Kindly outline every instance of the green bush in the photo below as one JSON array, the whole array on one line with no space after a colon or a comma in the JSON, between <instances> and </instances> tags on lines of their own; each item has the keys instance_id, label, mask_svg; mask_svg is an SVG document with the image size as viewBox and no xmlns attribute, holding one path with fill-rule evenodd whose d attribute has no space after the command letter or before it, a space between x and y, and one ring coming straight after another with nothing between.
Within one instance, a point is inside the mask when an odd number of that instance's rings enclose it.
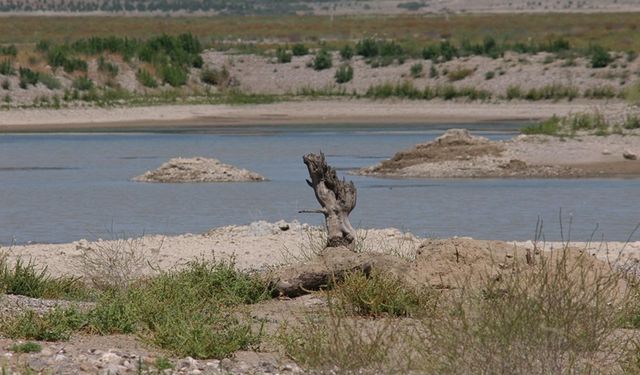
<instances>
[{"instance_id":1,"label":"green bush","mask_svg":"<svg viewBox=\"0 0 640 375\"><path fill-rule=\"evenodd\" d=\"M154 76L147 70L146 69L140 68L137 73L136 76L138 81L144 86L150 88L155 88L159 85L158 84Z\"/></svg>"},{"instance_id":2,"label":"green bush","mask_svg":"<svg viewBox=\"0 0 640 375\"><path fill-rule=\"evenodd\" d=\"M451 81L457 81L462 80L473 74L474 71L472 69L464 68L458 68L458 69L450 71L447 74L447 78Z\"/></svg>"},{"instance_id":3,"label":"green bush","mask_svg":"<svg viewBox=\"0 0 640 375\"><path fill-rule=\"evenodd\" d=\"M6 90L10 90L11 89L11 85L9 80L8 79L4 79L1 85L2 89Z\"/></svg>"},{"instance_id":4,"label":"green bush","mask_svg":"<svg viewBox=\"0 0 640 375\"><path fill-rule=\"evenodd\" d=\"M329 52L325 49L321 49L316 55L312 63L314 69L318 71L328 69L332 67L332 58L330 52Z\"/></svg>"},{"instance_id":5,"label":"green bush","mask_svg":"<svg viewBox=\"0 0 640 375\"><path fill-rule=\"evenodd\" d=\"M72 84L72 87L80 91L86 91L91 90L94 86L94 85L93 81L86 76L82 76L75 79L74 80Z\"/></svg>"},{"instance_id":6,"label":"green bush","mask_svg":"<svg viewBox=\"0 0 640 375\"><path fill-rule=\"evenodd\" d=\"M0 46L0 55L6 55L14 57L18 56L17 55L18 51L16 46L12 44L13 45L5 46L6 47Z\"/></svg>"},{"instance_id":7,"label":"green bush","mask_svg":"<svg viewBox=\"0 0 640 375\"><path fill-rule=\"evenodd\" d=\"M421 63L416 63L412 65L410 69L410 73L413 78L419 78L421 75L422 77L423 69L423 64Z\"/></svg>"},{"instance_id":8,"label":"green bush","mask_svg":"<svg viewBox=\"0 0 640 375\"><path fill-rule=\"evenodd\" d=\"M602 99L615 98L618 94L613 86L596 86L585 90L583 94L584 98Z\"/></svg>"},{"instance_id":9,"label":"green bush","mask_svg":"<svg viewBox=\"0 0 640 375\"><path fill-rule=\"evenodd\" d=\"M67 309L55 308L41 316L32 310L28 310L17 316L2 320L0 323L0 332L10 338L19 338L31 340L48 341L68 341L72 334L83 326L86 322L82 314L75 309L71 308Z\"/></svg>"},{"instance_id":10,"label":"green bush","mask_svg":"<svg viewBox=\"0 0 640 375\"><path fill-rule=\"evenodd\" d=\"M300 43L295 43L292 48L292 52L294 56L304 56L309 54L309 50L304 44Z\"/></svg>"},{"instance_id":11,"label":"green bush","mask_svg":"<svg viewBox=\"0 0 640 375\"><path fill-rule=\"evenodd\" d=\"M278 63L287 63L291 62L292 57L291 53L288 52L286 48L282 47L278 47L276 50L276 56Z\"/></svg>"},{"instance_id":12,"label":"green bush","mask_svg":"<svg viewBox=\"0 0 640 375\"><path fill-rule=\"evenodd\" d=\"M347 61L352 59L354 52L353 48L349 45L344 45L340 50L340 55L342 59L343 60Z\"/></svg>"},{"instance_id":13,"label":"green bush","mask_svg":"<svg viewBox=\"0 0 640 375\"><path fill-rule=\"evenodd\" d=\"M75 71L87 72L88 70L88 63L84 60L77 58L72 58L74 59L69 59L64 62L63 67L64 71L68 73L71 73Z\"/></svg>"},{"instance_id":14,"label":"green bush","mask_svg":"<svg viewBox=\"0 0 640 375\"><path fill-rule=\"evenodd\" d=\"M625 120L623 127L630 130L636 129L640 129L640 117L639 117L635 115L628 115L626 119Z\"/></svg>"},{"instance_id":15,"label":"green bush","mask_svg":"<svg viewBox=\"0 0 640 375\"><path fill-rule=\"evenodd\" d=\"M490 80L494 78L495 76L495 72L493 71L489 71L485 73L485 78L486 80Z\"/></svg>"},{"instance_id":16,"label":"green bush","mask_svg":"<svg viewBox=\"0 0 640 375\"><path fill-rule=\"evenodd\" d=\"M534 124L528 125L521 129L521 133L529 135L537 134L548 135L556 135L559 133L561 126L561 119L554 115L550 119Z\"/></svg>"},{"instance_id":17,"label":"green bush","mask_svg":"<svg viewBox=\"0 0 640 375\"><path fill-rule=\"evenodd\" d=\"M598 45L593 45L590 49L590 56L591 66L594 68L602 68L608 66L613 60L609 52L602 47Z\"/></svg>"},{"instance_id":18,"label":"green bush","mask_svg":"<svg viewBox=\"0 0 640 375\"><path fill-rule=\"evenodd\" d=\"M183 86L187 81L187 73L185 69L181 67L177 66L169 65L163 65L160 70L160 75L164 83L167 83L172 86L175 87Z\"/></svg>"},{"instance_id":19,"label":"green bush","mask_svg":"<svg viewBox=\"0 0 640 375\"><path fill-rule=\"evenodd\" d=\"M55 77L49 74L44 73L40 73L39 77L39 81L43 83L48 89L53 90L60 89L62 86L59 80Z\"/></svg>"},{"instance_id":20,"label":"green bush","mask_svg":"<svg viewBox=\"0 0 640 375\"><path fill-rule=\"evenodd\" d=\"M337 83L341 84L344 83L350 82L353 78L353 69L350 65L346 64L344 64L339 67L336 71L335 78Z\"/></svg>"},{"instance_id":21,"label":"green bush","mask_svg":"<svg viewBox=\"0 0 640 375\"><path fill-rule=\"evenodd\" d=\"M524 97L521 87L516 85L511 85L507 88L506 93L506 99L509 100L520 99Z\"/></svg>"},{"instance_id":22,"label":"green bush","mask_svg":"<svg viewBox=\"0 0 640 375\"><path fill-rule=\"evenodd\" d=\"M12 60L8 59L6 59L0 62L0 74L6 76L15 74L15 69L14 69Z\"/></svg>"},{"instance_id":23,"label":"green bush","mask_svg":"<svg viewBox=\"0 0 640 375\"><path fill-rule=\"evenodd\" d=\"M22 89L26 89L29 85L35 85L38 83L39 79L39 73L32 70L28 68L24 68L20 67L19 72L20 80L19 85Z\"/></svg>"}]
</instances>

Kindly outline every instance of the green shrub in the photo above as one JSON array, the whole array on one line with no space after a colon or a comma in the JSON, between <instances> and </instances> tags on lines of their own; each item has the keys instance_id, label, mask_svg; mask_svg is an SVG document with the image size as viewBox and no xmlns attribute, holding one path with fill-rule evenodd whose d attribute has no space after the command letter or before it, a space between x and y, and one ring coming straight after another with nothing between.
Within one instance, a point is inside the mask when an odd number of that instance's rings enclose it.
<instances>
[{"instance_id":1,"label":"green shrub","mask_svg":"<svg viewBox=\"0 0 640 375\"><path fill-rule=\"evenodd\" d=\"M412 65L410 69L410 73L413 78L418 78L422 76L423 70L423 64L421 63L416 63Z\"/></svg>"},{"instance_id":2,"label":"green shrub","mask_svg":"<svg viewBox=\"0 0 640 375\"><path fill-rule=\"evenodd\" d=\"M5 46L0 46L0 55L6 55L14 57L18 56L17 55L18 51L16 46L12 44L13 45Z\"/></svg>"},{"instance_id":3,"label":"green shrub","mask_svg":"<svg viewBox=\"0 0 640 375\"><path fill-rule=\"evenodd\" d=\"M215 69L206 69L201 72L201 81L207 84L214 85L225 86L229 83L230 77L230 73L224 66L221 70Z\"/></svg>"},{"instance_id":4,"label":"green shrub","mask_svg":"<svg viewBox=\"0 0 640 375\"><path fill-rule=\"evenodd\" d=\"M379 50L379 46L378 41L372 38L366 38L357 42L355 49L355 53L366 58L374 57L379 55L380 51Z\"/></svg>"},{"instance_id":5,"label":"green shrub","mask_svg":"<svg viewBox=\"0 0 640 375\"><path fill-rule=\"evenodd\" d=\"M490 80L494 78L495 76L495 72L493 71L489 71L485 73L485 80Z\"/></svg>"},{"instance_id":6,"label":"green shrub","mask_svg":"<svg viewBox=\"0 0 640 375\"><path fill-rule=\"evenodd\" d=\"M506 95L507 100L521 99L524 96L520 87L520 86L515 85L511 85L507 88Z\"/></svg>"},{"instance_id":7,"label":"green shrub","mask_svg":"<svg viewBox=\"0 0 640 375\"><path fill-rule=\"evenodd\" d=\"M192 66L195 68L201 69L203 67L204 63L204 61L201 55L197 54L199 55L195 55L192 60Z\"/></svg>"},{"instance_id":8,"label":"green shrub","mask_svg":"<svg viewBox=\"0 0 640 375\"><path fill-rule=\"evenodd\" d=\"M316 55L312 63L314 69L318 71L328 69L332 67L332 58L330 52L325 49L321 49Z\"/></svg>"},{"instance_id":9,"label":"green shrub","mask_svg":"<svg viewBox=\"0 0 640 375\"><path fill-rule=\"evenodd\" d=\"M128 292L108 291L99 300L96 307L88 313L88 319L90 330L102 335L119 334L127 334L134 333L137 327L138 321L136 306L131 300L131 296Z\"/></svg>"},{"instance_id":10,"label":"green shrub","mask_svg":"<svg viewBox=\"0 0 640 375\"><path fill-rule=\"evenodd\" d=\"M72 87L77 90L82 91L86 91L90 90L94 87L94 83L91 79L86 76L81 76L73 80Z\"/></svg>"},{"instance_id":11,"label":"green shrub","mask_svg":"<svg viewBox=\"0 0 640 375\"><path fill-rule=\"evenodd\" d=\"M32 70L28 68L24 68L20 67L19 72L20 80L19 85L22 89L26 89L29 85L36 85L39 79L39 73Z\"/></svg>"},{"instance_id":12,"label":"green shrub","mask_svg":"<svg viewBox=\"0 0 640 375\"><path fill-rule=\"evenodd\" d=\"M59 80L55 77L49 74L44 73L40 73L39 77L39 81L43 83L48 89L53 90L60 89L62 86Z\"/></svg>"},{"instance_id":13,"label":"green shrub","mask_svg":"<svg viewBox=\"0 0 640 375\"><path fill-rule=\"evenodd\" d=\"M422 52L422 55L424 59L435 61L441 60L444 61L449 61L454 58L459 56L459 52L458 48L453 45L450 41L445 40L436 45L430 45L424 48Z\"/></svg>"},{"instance_id":14,"label":"green shrub","mask_svg":"<svg viewBox=\"0 0 640 375\"><path fill-rule=\"evenodd\" d=\"M532 101L543 100L556 100L565 99L572 100L579 96L579 91L576 87L572 86L565 86L557 84L553 84L551 85L547 85L540 88L533 88L528 91L524 97L528 100L534 100Z\"/></svg>"},{"instance_id":15,"label":"green shrub","mask_svg":"<svg viewBox=\"0 0 640 375\"><path fill-rule=\"evenodd\" d=\"M11 317L0 322L0 332L8 337L42 341L68 341L72 334L83 326L86 322L82 314L72 308L67 309L55 308L41 316L32 310L28 310L19 315Z\"/></svg>"},{"instance_id":16,"label":"green shrub","mask_svg":"<svg viewBox=\"0 0 640 375\"><path fill-rule=\"evenodd\" d=\"M350 82L353 78L353 69L351 66L347 64L342 64L336 71L335 76L336 82L340 84Z\"/></svg>"},{"instance_id":17,"label":"green shrub","mask_svg":"<svg viewBox=\"0 0 640 375\"><path fill-rule=\"evenodd\" d=\"M377 62L377 66L385 66L390 64L396 59L404 61L405 56L405 52L401 45L393 41L370 38L366 38L357 42L355 49L355 53L373 62Z\"/></svg>"},{"instance_id":18,"label":"green shrub","mask_svg":"<svg viewBox=\"0 0 640 375\"><path fill-rule=\"evenodd\" d=\"M105 60L104 56L100 56L98 60L98 70L111 76L111 77L115 77L119 74L119 69L117 65L113 63L109 62Z\"/></svg>"},{"instance_id":19,"label":"green shrub","mask_svg":"<svg viewBox=\"0 0 640 375\"><path fill-rule=\"evenodd\" d=\"M278 47L276 51L276 56L278 63L287 63L291 62L292 57L291 53L288 52L286 48L282 47Z\"/></svg>"},{"instance_id":20,"label":"green shrub","mask_svg":"<svg viewBox=\"0 0 640 375\"><path fill-rule=\"evenodd\" d=\"M580 131L597 130L602 131L607 129L608 125L603 115L598 113L592 114L583 113L585 114L575 114L564 119L567 121L572 131Z\"/></svg>"},{"instance_id":21,"label":"green shrub","mask_svg":"<svg viewBox=\"0 0 640 375\"><path fill-rule=\"evenodd\" d=\"M634 115L628 115L625 120L623 127L630 130L636 129L640 129L640 119L638 116Z\"/></svg>"},{"instance_id":22,"label":"green shrub","mask_svg":"<svg viewBox=\"0 0 640 375\"><path fill-rule=\"evenodd\" d=\"M75 71L87 72L88 70L88 63L84 60L77 58L72 58L74 59L69 59L64 62L63 67L64 71L68 73L71 73Z\"/></svg>"},{"instance_id":23,"label":"green shrub","mask_svg":"<svg viewBox=\"0 0 640 375\"><path fill-rule=\"evenodd\" d=\"M613 60L613 59L608 51L602 47L598 45L594 45L590 47L589 55L590 55L591 66L594 68L602 68L608 66Z\"/></svg>"},{"instance_id":24,"label":"green shrub","mask_svg":"<svg viewBox=\"0 0 640 375\"><path fill-rule=\"evenodd\" d=\"M340 50L340 55L342 59L343 60L347 61L352 59L354 52L353 48L349 45L344 45Z\"/></svg>"},{"instance_id":25,"label":"green shrub","mask_svg":"<svg viewBox=\"0 0 640 375\"><path fill-rule=\"evenodd\" d=\"M295 43L292 48L292 52L294 56L304 56L309 54L309 49L302 43Z\"/></svg>"},{"instance_id":26,"label":"green shrub","mask_svg":"<svg viewBox=\"0 0 640 375\"><path fill-rule=\"evenodd\" d=\"M185 69L179 66L167 65L163 65L160 70L160 75L164 83L167 83L172 86L175 87L183 86L187 81L187 73Z\"/></svg>"},{"instance_id":27,"label":"green shrub","mask_svg":"<svg viewBox=\"0 0 640 375\"><path fill-rule=\"evenodd\" d=\"M433 79L437 78L439 77L439 73L434 64L433 63L430 67L429 77Z\"/></svg>"},{"instance_id":28,"label":"green shrub","mask_svg":"<svg viewBox=\"0 0 640 375\"><path fill-rule=\"evenodd\" d=\"M606 86L596 86L585 90L583 94L584 98L601 99L614 98L618 95L614 87L608 85Z\"/></svg>"},{"instance_id":29,"label":"green shrub","mask_svg":"<svg viewBox=\"0 0 640 375\"><path fill-rule=\"evenodd\" d=\"M15 69L14 69L12 60L8 59L6 59L0 62L0 74L6 76L15 74Z\"/></svg>"},{"instance_id":30,"label":"green shrub","mask_svg":"<svg viewBox=\"0 0 640 375\"><path fill-rule=\"evenodd\" d=\"M150 88L155 88L159 85L158 84L154 76L147 70L146 69L140 68L137 73L136 76L138 81L144 86Z\"/></svg>"},{"instance_id":31,"label":"green shrub","mask_svg":"<svg viewBox=\"0 0 640 375\"><path fill-rule=\"evenodd\" d=\"M457 81L462 80L473 74L473 70L472 69L464 68L458 68L458 69L450 71L447 74L447 78L451 81Z\"/></svg>"},{"instance_id":32,"label":"green shrub","mask_svg":"<svg viewBox=\"0 0 640 375\"><path fill-rule=\"evenodd\" d=\"M34 342L24 342L26 343L12 345L9 350L10 350L17 353L37 353L41 351L43 347L39 344Z\"/></svg>"},{"instance_id":33,"label":"green shrub","mask_svg":"<svg viewBox=\"0 0 640 375\"><path fill-rule=\"evenodd\" d=\"M4 79L1 85L2 89L6 90L10 90L11 89L11 85L9 80L8 79Z\"/></svg>"},{"instance_id":34,"label":"green shrub","mask_svg":"<svg viewBox=\"0 0 640 375\"><path fill-rule=\"evenodd\" d=\"M521 129L521 133L529 135L537 134L548 135L556 135L560 132L561 119L554 115L550 119L534 124L528 125Z\"/></svg>"}]
</instances>

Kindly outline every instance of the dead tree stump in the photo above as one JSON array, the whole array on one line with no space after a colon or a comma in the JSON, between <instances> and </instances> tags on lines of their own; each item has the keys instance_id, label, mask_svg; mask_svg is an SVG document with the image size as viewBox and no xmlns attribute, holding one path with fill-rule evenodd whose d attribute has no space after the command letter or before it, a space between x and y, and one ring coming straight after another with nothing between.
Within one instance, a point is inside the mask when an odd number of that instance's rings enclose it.
<instances>
[{"instance_id":1,"label":"dead tree stump","mask_svg":"<svg viewBox=\"0 0 640 375\"><path fill-rule=\"evenodd\" d=\"M327 247L338 247L343 246L353 251L355 247L356 232L349 220L348 216L355 207L357 194L355 186L352 181L347 182L343 180L338 179L335 169L327 165L323 152L318 155L311 153L304 156L303 160L308 169L310 180L307 180L308 185L314 189L315 195L322 208L318 210L305 210L300 212L311 212L324 214L328 236Z\"/></svg>"}]
</instances>

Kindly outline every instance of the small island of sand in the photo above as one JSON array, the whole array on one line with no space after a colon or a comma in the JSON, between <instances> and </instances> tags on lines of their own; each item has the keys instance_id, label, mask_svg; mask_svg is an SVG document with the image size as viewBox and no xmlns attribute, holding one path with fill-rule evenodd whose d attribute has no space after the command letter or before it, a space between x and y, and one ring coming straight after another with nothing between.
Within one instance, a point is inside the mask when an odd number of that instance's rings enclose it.
<instances>
[{"instance_id":1,"label":"small island of sand","mask_svg":"<svg viewBox=\"0 0 640 375\"><path fill-rule=\"evenodd\" d=\"M148 171L141 175L134 178L133 180L139 182L180 183L205 182L247 182L266 181L265 177L251 171L223 163L216 159L211 159L200 157L192 158L174 158L163 164L157 169L152 171Z\"/></svg>"}]
</instances>

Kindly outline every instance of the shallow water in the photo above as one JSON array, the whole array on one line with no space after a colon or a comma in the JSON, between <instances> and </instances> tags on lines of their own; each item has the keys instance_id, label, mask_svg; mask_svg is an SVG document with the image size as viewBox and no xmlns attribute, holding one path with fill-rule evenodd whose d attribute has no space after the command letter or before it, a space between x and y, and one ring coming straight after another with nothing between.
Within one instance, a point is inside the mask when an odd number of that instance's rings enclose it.
<instances>
[{"instance_id":1,"label":"shallow water","mask_svg":"<svg viewBox=\"0 0 640 375\"><path fill-rule=\"evenodd\" d=\"M198 233L217 226L246 223L257 220L297 220L318 224L322 222L321 215L299 214L300 209L318 208L313 193L305 182L306 170L301 158L303 154L322 150L340 173L375 163L417 143L432 139L452 125L370 125L234 126L205 131L198 129L149 133L116 133L0 135L0 243L49 242L67 242L79 239L150 233ZM358 187L358 203L351 220L358 227L398 227L422 236L443 237L456 235L487 239L529 239L533 237L538 217L543 219L546 240L560 240L559 210L563 212L564 237L579 240L588 240L596 228L594 239L626 240L640 220L640 179L474 180L398 180L348 176ZM168 159L177 156L196 156L215 157L225 162L256 171L271 180L263 183L188 184L148 184L130 182L132 177L157 167ZM516 133L518 124L477 124L464 126L493 139L505 139Z\"/></svg>"}]
</instances>

